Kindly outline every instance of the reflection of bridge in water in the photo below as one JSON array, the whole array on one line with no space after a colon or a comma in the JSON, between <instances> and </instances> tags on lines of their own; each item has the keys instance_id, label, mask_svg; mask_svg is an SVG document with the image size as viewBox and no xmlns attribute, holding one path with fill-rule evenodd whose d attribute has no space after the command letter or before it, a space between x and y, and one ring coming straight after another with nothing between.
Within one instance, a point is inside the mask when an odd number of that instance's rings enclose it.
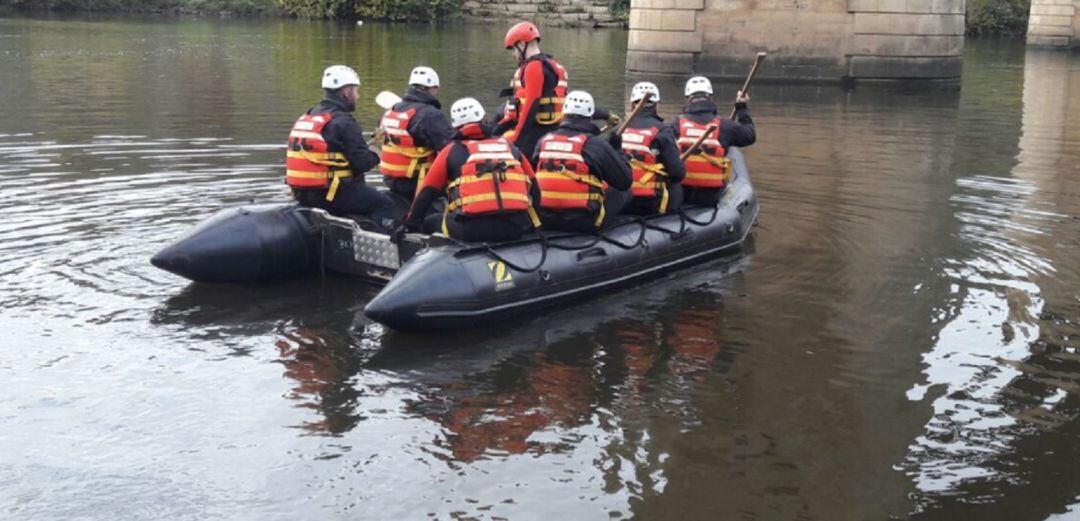
<instances>
[{"instance_id":1,"label":"reflection of bridge in water","mask_svg":"<svg viewBox=\"0 0 1080 521\"><path fill-rule=\"evenodd\" d=\"M681 74L698 73L717 78L738 78L744 76L754 53L767 50L772 56L770 65L760 72L763 80L832 83L841 81L922 80L958 82L961 74L965 23L965 1L957 0L634 0L631 9L627 69L636 72ZM1065 47L1080 45L1080 0L1032 0L1028 41L1030 45Z\"/></svg>"}]
</instances>

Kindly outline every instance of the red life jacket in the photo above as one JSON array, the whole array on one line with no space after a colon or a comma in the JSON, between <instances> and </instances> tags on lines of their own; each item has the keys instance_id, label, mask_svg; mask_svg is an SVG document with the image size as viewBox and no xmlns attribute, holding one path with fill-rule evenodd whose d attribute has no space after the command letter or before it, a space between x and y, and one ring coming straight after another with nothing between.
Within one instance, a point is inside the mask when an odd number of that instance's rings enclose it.
<instances>
[{"instance_id":1,"label":"red life jacket","mask_svg":"<svg viewBox=\"0 0 1080 521\"><path fill-rule=\"evenodd\" d=\"M686 176L682 184L689 187L716 189L722 188L727 180L730 170L730 162L725 156L725 151L719 141L721 126L721 121L719 117L705 123L698 123L686 117L681 117L677 120L678 126L678 144L681 152L685 152L703 135L710 125L715 125L715 130L708 135L697 148L695 152L685 158Z\"/></svg>"},{"instance_id":2,"label":"red life jacket","mask_svg":"<svg viewBox=\"0 0 1080 521\"><path fill-rule=\"evenodd\" d=\"M641 129L627 128L622 135L622 150L629 157L633 176L633 182L631 188L632 195L636 198L661 198L660 213L666 212L669 195L668 190L667 175L663 164L658 161L658 150L653 148L652 144L659 132L659 128L655 127Z\"/></svg>"},{"instance_id":3,"label":"red life jacket","mask_svg":"<svg viewBox=\"0 0 1080 521\"><path fill-rule=\"evenodd\" d=\"M460 168L461 175L447 186L448 200L446 211L468 216L489 215L503 213L528 212L535 226L540 226L532 206L528 190L532 181L524 172L520 163L513 155L510 142L500 136L485 139L463 141L469 152L467 160Z\"/></svg>"},{"instance_id":4,"label":"red life jacket","mask_svg":"<svg viewBox=\"0 0 1080 521\"><path fill-rule=\"evenodd\" d=\"M393 179L416 179L420 184L434 160L435 156L435 151L425 147L418 147L408 130L409 125L416 112L415 107L399 112L391 109L386 110L379 125L385 131L381 151L380 171L385 177Z\"/></svg>"},{"instance_id":5,"label":"red life jacket","mask_svg":"<svg viewBox=\"0 0 1080 521\"><path fill-rule=\"evenodd\" d=\"M546 80L542 90L541 98L537 101L538 105L535 117L536 123L543 125L553 125L559 123L563 116L563 106L568 88L568 73L563 66L550 57L541 54L527 60L516 70L510 85L514 92L513 96L515 105L512 109L516 116L525 106L526 99L523 79L525 68L534 60L539 60L542 65L554 73L557 78L556 85L548 85Z\"/></svg>"},{"instance_id":6,"label":"red life jacket","mask_svg":"<svg viewBox=\"0 0 1080 521\"><path fill-rule=\"evenodd\" d=\"M539 157L536 176L541 192L541 207L551 211L574 210L586 210L599 212L594 225L600 226L604 218L604 182L592 173L582 154L588 136L582 132L572 136L559 133L550 133L543 137L538 143Z\"/></svg>"},{"instance_id":7,"label":"red life jacket","mask_svg":"<svg viewBox=\"0 0 1080 521\"><path fill-rule=\"evenodd\" d=\"M286 170L286 184L295 189L320 189L329 187L325 200L333 201L341 179L353 176L347 159L341 152L329 152L327 143L322 135L322 130L333 117L331 113L314 115L303 114L292 127L287 144Z\"/></svg>"}]
</instances>

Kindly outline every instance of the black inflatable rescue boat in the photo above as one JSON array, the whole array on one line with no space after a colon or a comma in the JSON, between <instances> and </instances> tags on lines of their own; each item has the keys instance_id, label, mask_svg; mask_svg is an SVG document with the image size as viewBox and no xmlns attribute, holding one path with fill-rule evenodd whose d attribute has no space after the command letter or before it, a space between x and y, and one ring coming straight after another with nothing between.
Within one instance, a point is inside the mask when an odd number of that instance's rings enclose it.
<instances>
[{"instance_id":1,"label":"black inflatable rescue boat","mask_svg":"<svg viewBox=\"0 0 1080 521\"><path fill-rule=\"evenodd\" d=\"M639 219L623 217L597 235L547 233L529 239L495 245L455 244L431 245L414 254L364 310L369 318L395 329L404 331L474 327L604 291L609 292L628 287L631 282L660 275L734 251L742 245L757 218L758 204L742 154L732 149L733 179L717 207L689 207L675 214Z\"/></svg>"},{"instance_id":2,"label":"black inflatable rescue boat","mask_svg":"<svg viewBox=\"0 0 1080 521\"><path fill-rule=\"evenodd\" d=\"M201 283L265 282L322 272L335 272L387 285L365 307L367 317L401 331L459 328L514 316L600 292L618 290L637 280L657 276L731 252L741 247L758 215L758 204L742 152L732 148L733 179L717 207L688 207L675 214L645 218L618 216L598 234L541 233L514 242L498 244L467 244L438 235L409 234L396 244L374 224L361 217L329 215L326 211L300 207L293 203L265 203L226 208L200 224L150 259L154 266Z\"/></svg>"}]
</instances>

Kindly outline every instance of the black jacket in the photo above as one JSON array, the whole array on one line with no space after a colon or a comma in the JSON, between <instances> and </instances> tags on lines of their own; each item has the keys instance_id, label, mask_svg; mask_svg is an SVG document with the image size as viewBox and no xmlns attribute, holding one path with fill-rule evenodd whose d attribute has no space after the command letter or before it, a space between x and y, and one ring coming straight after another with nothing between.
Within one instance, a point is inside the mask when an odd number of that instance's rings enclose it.
<instances>
[{"instance_id":1,"label":"black jacket","mask_svg":"<svg viewBox=\"0 0 1080 521\"><path fill-rule=\"evenodd\" d=\"M633 182L632 173L625 156L604 138L599 137L600 129L588 119L574 116L567 116L560 124L557 130L552 133L569 136L585 133L588 137L583 148L582 155L591 172L617 190L628 190ZM539 149L534 154L532 163L539 166Z\"/></svg>"},{"instance_id":2,"label":"black jacket","mask_svg":"<svg viewBox=\"0 0 1080 521\"><path fill-rule=\"evenodd\" d=\"M674 128L657 115L655 106L649 106L641 110L627 128L643 129L658 127L659 131L654 141L655 147L659 151L657 161L663 164L670 183L680 183L685 177L685 165L680 157L680 153L677 143L677 136Z\"/></svg>"},{"instance_id":3,"label":"black jacket","mask_svg":"<svg viewBox=\"0 0 1080 521\"><path fill-rule=\"evenodd\" d=\"M335 92L327 91L325 99L308 111L308 114L315 115L327 113L333 113L333 119L322 129L322 134L327 143L329 152L342 152L349 162L354 176L354 182L364 183L364 173L376 167L380 161L378 155L370 150L362 134L362 129L351 113L355 110L355 106L348 102Z\"/></svg>"},{"instance_id":4,"label":"black jacket","mask_svg":"<svg viewBox=\"0 0 1080 521\"><path fill-rule=\"evenodd\" d=\"M425 147L437 152L443 148L450 140L454 132L445 116L441 110L441 105L437 98L422 89L410 87L400 102L393 107L394 111L402 112L414 108L416 112L411 120L407 130L418 146Z\"/></svg>"},{"instance_id":5,"label":"black jacket","mask_svg":"<svg viewBox=\"0 0 1080 521\"><path fill-rule=\"evenodd\" d=\"M741 147L750 146L756 142L756 134L754 124L745 103L737 103L736 108L736 122L726 118L721 118L720 144L726 149L732 146ZM684 112L679 118L685 117L697 123L704 124L717 117L718 109L714 101L710 99L695 99L684 107Z\"/></svg>"}]
</instances>

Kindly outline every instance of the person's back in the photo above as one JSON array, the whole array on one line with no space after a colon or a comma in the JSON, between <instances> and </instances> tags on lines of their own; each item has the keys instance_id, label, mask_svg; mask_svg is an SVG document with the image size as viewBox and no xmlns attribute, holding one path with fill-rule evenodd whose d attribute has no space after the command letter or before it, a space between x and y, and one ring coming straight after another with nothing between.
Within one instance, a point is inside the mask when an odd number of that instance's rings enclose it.
<instances>
[{"instance_id":1,"label":"person's back","mask_svg":"<svg viewBox=\"0 0 1080 521\"><path fill-rule=\"evenodd\" d=\"M388 196L365 184L364 174L378 164L379 157L368 148L359 125L351 114L358 96L359 76L350 68L341 65L328 67L324 73L322 84L325 91L325 98L297 120L290 133L287 149L286 166L286 182L292 190L293 196L301 205L324 209L336 215L362 215L387 228L392 228L404 213Z\"/></svg>"},{"instance_id":2,"label":"person's back","mask_svg":"<svg viewBox=\"0 0 1080 521\"><path fill-rule=\"evenodd\" d=\"M497 242L518 239L523 233L540 225L532 204L538 194L532 169L519 150L504 138L492 135L492 129L482 123L484 110L475 99L465 98L456 102L451 110L452 121L457 131L449 144L440 151L423 182L406 219L406 227L414 230L421 229L429 233L438 230L453 238L470 242ZM447 204L445 214L425 217L434 201L445 193Z\"/></svg>"},{"instance_id":3,"label":"person's back","mask_svg":"<svg viewBox=\"0 0 1080 521\"><path fill-rule=\"evenodd\" d=\"M507 136L530 160L540 138L555 129L562 118L569 77L566 69L551 56L542 52L539 47L540 32L531 22L521 22L512 27L508 32L504 41L505 47L512 51L519 65L510 83L513 96L499 128L508 130Z\"/></svg>"},{"instance_id":4,"label":"person's back","mask_svg":"<svg viewBox=\"0 0 1080 521\"><path fill-rule=\"evenodd\" d=\"M747 109L748 97L739 92L736 97L736 111L738 122L719 117L717 105L713 99L712 83L705 77L693 77L686 83L685 94L687 103L682 114L675 119L680 152L685 153L700 140L700 144L692 150L685 161L686 177L683 182L685 203L699 205L717 205L731 176L731 165L726 156L729 148L733 146L750 146L756 139L754 126Z\"/></svg>"},{"instance_id":5,"label":"person's back","mask_svg":"<svg viewBox=\"0 0 1080 521\"><path fill-rule=\"evenodd\" d=\"M646 103L645 107L630 121L621 137L621 148L629 159L633 177L631 191L633 198L623 213L647 215L675 212L681 205L682 199L681 183L685 175L684 162L680 159L674 129L657 114L659 99L659 90L653 83L641 82L632 89L631 104ZM647 93L650 101L645 101Z\"/></svg>"},{"instance_id":6,"label":"person's back","mask_svg":"<svg viewBox=\"0 0 1080 521\"><path fill-rule=\"evenodd\" d=\"M606 216L619 214L630 199L629 189L632 179L629 166L622 154L605 139L598 136L600 129L589 120L594 115L595 107L592 97L587 92L578 91L567 94L563 121L557 130L541 138L533 159L537 171L536 177L540 190L539 212L544 229L586 232L595 230L603 225Z\"/></svg>"},{"instance_id":7,"label":"person's back","mask_svg":"<svg viewBox=\"0 0 1080 521\"><path fill-rule=\"evenodd\" d=\"M436 153L448 143L453 132L448 121L441 111L441 105L436 97L440 83L437 73L429 67L416 67L410 75L409 86L401 101L386 111L380 121L384 132L379 168L384 177L384 182L390 190L411 202L419 186L434 160Z\"/></svg>"}]
</instances>

